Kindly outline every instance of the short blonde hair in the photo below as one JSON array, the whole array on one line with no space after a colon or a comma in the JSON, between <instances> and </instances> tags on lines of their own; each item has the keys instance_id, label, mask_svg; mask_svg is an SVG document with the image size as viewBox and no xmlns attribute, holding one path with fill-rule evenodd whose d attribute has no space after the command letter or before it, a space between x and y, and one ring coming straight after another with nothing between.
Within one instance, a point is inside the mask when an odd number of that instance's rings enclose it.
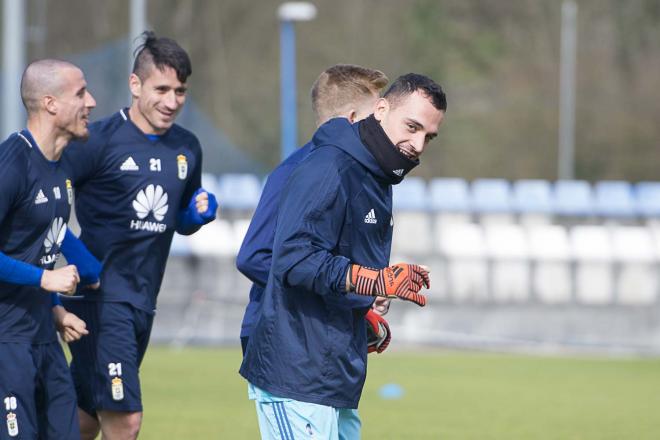
<instances>
[{"instance_id":1,"label":"short blonde hair","mask_svg":"<svg viewBox=\"0 0 660 440\"><path fill-rule=\"evenodd\" d=\"M320 125L330 119L342 115L351 108L359 106L365 99L380 95L381 90L386 86L389 80L382 71L349 64L337 64L326 69L316 80L311 90L312 107L316 115L317 125Z\"/></svg>"}]
</instances>

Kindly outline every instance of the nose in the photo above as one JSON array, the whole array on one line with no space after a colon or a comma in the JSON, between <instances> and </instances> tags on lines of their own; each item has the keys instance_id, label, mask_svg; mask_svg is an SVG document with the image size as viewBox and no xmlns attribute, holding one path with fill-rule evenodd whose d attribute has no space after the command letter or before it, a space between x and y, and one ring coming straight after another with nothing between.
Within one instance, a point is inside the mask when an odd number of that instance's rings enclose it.
<instances>
[{"instance_id":1,"label":"nose","mask_svg":"<svg viewBox=\"0 0 660 440\"><path fill-rule=\"evenodd\" d=\"M412 140L411 144L418 156L422 154L424 150L426 143L426 137L424 133L419 133L419 134L415 136Z\"/></svg>"},{"instance_id":2,"label":"nose","mask_svg":"<svg viewBox=\"0 0 660 440\"><path fill-rule=\"evenodd\" d=\"M167 108L169 110L176 110L178 106L178 101L177 96L175 91L171 90L171 91L167 93L164 99L164 104Z\"/></svg>"},{"instance_id":3,"label":"nose","mask_svg":"<svg viewBox=\"0 0 660 440\"><path fill-rule=\"evenodd\" d=\"M86 98L85 107L90 108L90 109L96 107L96 102L94 97L88 92L86 92Z\"/></svg>"}]
</instances>

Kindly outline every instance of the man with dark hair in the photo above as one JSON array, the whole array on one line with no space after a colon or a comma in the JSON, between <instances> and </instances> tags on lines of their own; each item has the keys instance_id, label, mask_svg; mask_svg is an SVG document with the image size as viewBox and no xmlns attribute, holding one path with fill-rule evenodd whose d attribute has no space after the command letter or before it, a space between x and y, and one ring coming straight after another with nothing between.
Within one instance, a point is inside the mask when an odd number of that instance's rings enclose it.
<instances>
[{"instance_id":1,"label":"man with dark hair","mask_svg":"<svg viewBox=\"0 0 660 440\"><path fill-rule=\"evenodd\" d=\"M446 97L439 85L423 75L409 74L397 79L385 95L376 102L374 113L364 120L352 125L344 118L331 119L316 131L310 153L291 175L282 191L273 245L271 268L262 304L261 316L252 332L240 372L248 380L251 393L255 395L262 438L342 438L339 421L341 409L357 408L366 375L367 341L364 317L374 297L397 298L424 306L427 299L418 291L430 285L428 269L423 266L401 263L389 266L392 231L392 184L397 184L416 166L428 142L436 136L446 110ZM367 302L361 309L355 306L361 301Z\"/></svg>"},{"instance_id":2,"label":"man with dark hair","mask_svg":"<svg viewBox=\"0 0 660 440\"><path fill-rule=\"evenodd\" d=\"M0 398L4 407L6 423L0 431L0 438L55 439L75 440L79 438L79 432L75 393L64 355L55 333L56 326L68 342L86 335L85 323L62 307L56 292L73 294L79 281L95 284L98 276L77 268L72 262L78 256L64 250L81 245L67 229L71 203L69 174L61 164L60 157L71 139L87 138L89 113L96 103L88 91L82 71L71 63L50 59L34 61L26 68L21 81L21 96L27 112L27 128L12 135L0 145L0 267ZM53 270L61 250L65 252L69 265Z\"/></svg>"},{"instance_id":3,"label":"man with dark hair","mask_svg":"<svg viewBox=\"0 0 660 440\"><path fill-rule=\"evenodd\" d=\"M103 264L100 292L84 291L82 297L70 299L66 304L90 324L90 337L70 345L72 356L71 370L77 390L82 439L94 439L100 429L105 440L137 438L142 418L141 392L138 371L149 341L158 295L174 231L188 236L216 217L217 203L214 196L201 188L202 150L196 136L174 123L186 100L187 80L191 72L189 56L174 40L156 37L152 32L144 32L144 42L138 49L129 83L132 99L131 106L90 126L90 140L85 144L74 144L64 156L72 171L73 184L76 189L76 212L81 228L81 239Z\"/></svg>"}]
</instances>

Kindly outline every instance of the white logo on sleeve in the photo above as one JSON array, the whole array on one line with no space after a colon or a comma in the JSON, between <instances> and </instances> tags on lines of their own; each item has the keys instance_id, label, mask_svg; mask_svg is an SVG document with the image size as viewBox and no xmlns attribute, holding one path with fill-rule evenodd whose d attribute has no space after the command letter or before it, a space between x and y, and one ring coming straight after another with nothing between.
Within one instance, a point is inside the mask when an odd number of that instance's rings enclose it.
<instances>
[{"instance_id":1,"label":"white logo on sleeve","mask_svg":"<svg viewBox=\"0 0 660 440\"><path fill-rule=\"evenodd\" d=\"M122 171L138 171L139 167L131 156L130 156L121 164L120 169Z\"/></svg>"},{"instance_id":2,"label":"white logo on sleeve","mask_svg":"<svg viewBox=\"0 0 660 440\"><path fill-rule=\"evenodd\" d=\"M48 202L48 198L45 195L42 189L39 189L39 190L34 203L37 205L41 204L46 203Z\"/></svg>"},{"instance_id":3,"label":"white logo on sleeve","mask_svg":"<svg viewBox=\"0 0 660 440\"><path fill-rule=\"evenodd\" d=\"M392 170L392 171L395 175L399 176L399 177L403 175L404 171L404 169L395 169L397 170Z\"/></svg>"},{"instance_id":4,"label":"white logo on sleeve","mask_svg":"<svg viewBox=\"0 0 660 440\"><path fill-rule=\"evenodd\" d=\"M56 217L53 221L47 233L43 243L44 249L47 255L45 255L40 259L41 264L45 265L56 262L59 255L59 249L64 239L67 229L66 223L62 217ZM51 253L54 249L55 253Z\"/></svg>"},{"instance_id":5,"label":"white logo on sleeve","mask_svg":"<svg viewBox=\"0 0 660 440\"><path fill-rule=\"evenodd\" d=\"M161 233L165 231L167 225L160 223L156 223L162 221L168 211L168 196L161 186L150 184L144 189L139 191L135 200L131 203L139 220L132 220L130 224L131 229L138 230L147 230ZM148 217L150 213L157 222L143 221Z\"/></svg>"},{"instance_id":6,"label":"white logo on sleeve","mask_svg":"<svg viewBox=\"0 0 660 440\"><path fill-rule=\"evenodd\" d=\"M371 209L364 219L364 223L371 224L376 224L377 222L374 209Z\"/></svg>"}]
</instances>

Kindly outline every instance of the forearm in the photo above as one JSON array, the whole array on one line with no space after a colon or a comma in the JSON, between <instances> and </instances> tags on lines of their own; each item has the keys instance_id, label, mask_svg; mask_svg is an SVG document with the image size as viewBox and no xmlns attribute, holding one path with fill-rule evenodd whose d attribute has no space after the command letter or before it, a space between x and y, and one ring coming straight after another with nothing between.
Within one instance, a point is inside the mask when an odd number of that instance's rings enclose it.
<instances>
[{"instance_id":1,"label":"forearm","mask_svg":"<svg viewBox=\"0 0 660 440\"><path fill-rule=\"evenodd\" d=\"M346 258L342 256L335 256L325 250L319 249L301 258L284 273L284 280L287 286L302 288L320 295L345 295L346 291L346 273L348 269L350 261Z\"/></svg>"},{"instance_id":2,"label":"forearm","mask_svg":"<svg viewBox=\"0 0 660 440\"><path fill-rule=\"evenodd\" d=\"M0 253L0 280L8 283L22 285L40 286L43 273L43 269L10 257L1 252Z\"/></svg>"},{"instance_id":3,"label":"forearm","mask_svg":"<svg viewBox=\"0 0 660 440\"><path fill-rule=\"evenodd\" d=\"M63 319L67 312L65 308L60 304L58 305L53 305L52 310L54 320L55 324L58 328L59 329L61 327Z\"/></svg>"},{"instance_id":4,"label":"forearm","mask_svg":"<svg viewBox=\"0 0 660 440\"><path fill-rule=\"evenodd\" d=\"M78 271L82 284L93 284L99 281L102 265L96 258L87 248L81 240L77 237L68 229L67 230L64 239L60 248L62 253L69 264L75 265Z\"/></svg>"},{"instance_id":5,"label":"forearm","mask_svg":"<svg viewBox=\"0 0 660 440\"><path fill-rule=\"evenodd\" d=\"M58 293L54 292L51 292L51 304L53 308L54 309L58 307L64 308L63 307Z\"/></svg>"},{"instance_id":6,"label":"forearm","mask_svg":"<svg viewBox=\"0 0 660 440\"><path fill-rule=\"evenodd\" d=\"M187 216L185 211L180 213L179 218L178 224L176 230L176 232L182 235L192 235L200 229L202 225L194 224L190 221L188 216Z\"/></svg>"}]
</instances>

